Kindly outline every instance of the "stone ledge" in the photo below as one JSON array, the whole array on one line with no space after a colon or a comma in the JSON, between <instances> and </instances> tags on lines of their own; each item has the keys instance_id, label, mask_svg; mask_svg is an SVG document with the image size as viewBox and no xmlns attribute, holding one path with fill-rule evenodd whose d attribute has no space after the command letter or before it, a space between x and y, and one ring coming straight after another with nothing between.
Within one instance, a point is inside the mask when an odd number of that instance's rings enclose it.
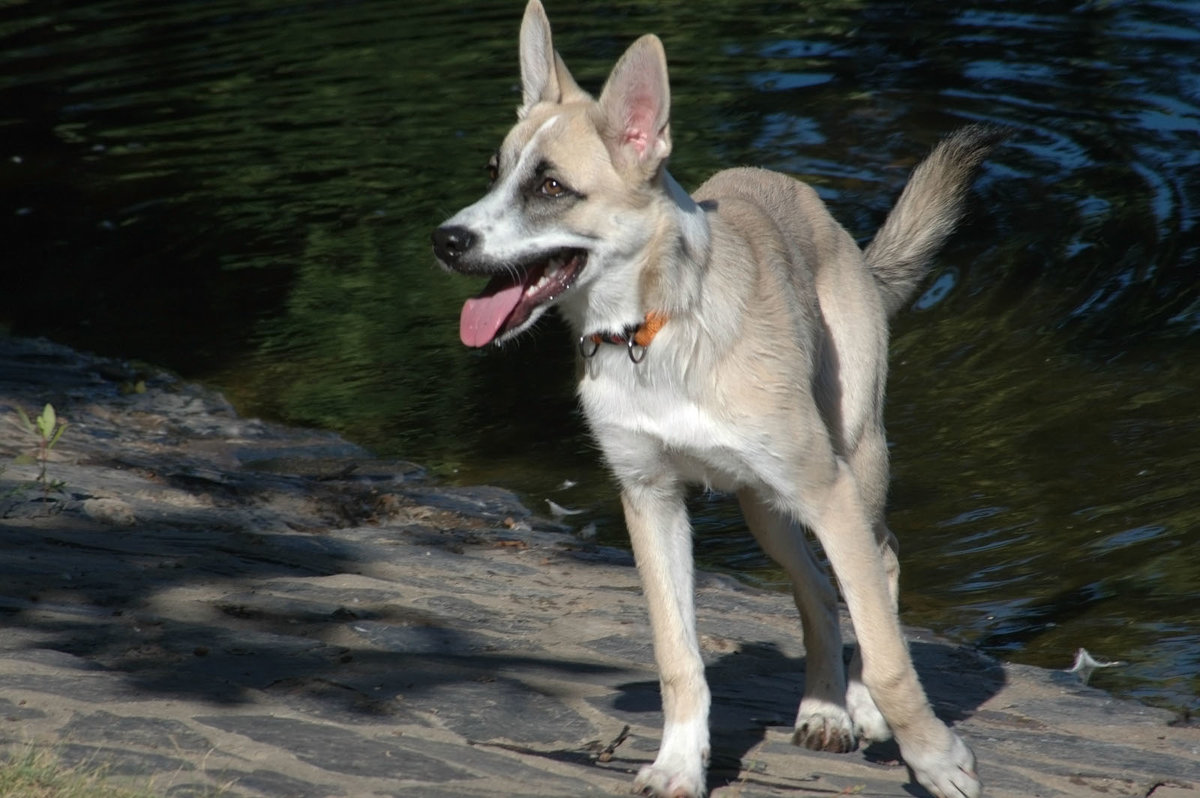
<instances>
[{"instance_id":1,"label":"stone ledge","mask_svg":"<svg viewBox=\"0 0 1200 798\"><path fill-rule=\"evenodd\" d=\"M0 738L6 747L51 746L65 761L107 765L114 777L149 778L162 795L185 796L224 785L229 796L569 796L623 793L657 746L660 717L644 609L629 554L589 544L531 513L507 490L437 486L411 463L378 461L336 436L240 418L218 393L121 362L90 357L47 342L0 338L0 418L52 402L71 425L47 463L52 489L30 486L37 468L9 464L0 476L0 616ZM1173 724L1173 715L1088 689L1062 674L997 661L909 629L914 658L936 708L972 744L988 796L1200 796L1200 728ZM897 797L921 794L886 745L846 755L817 754L791 747L788 727L803 685L803 650L791 598L702 577L697 603L714 702L714 752L710 786L715 796L842 794ZM0 450L6 462L31 446L18 425L0 422ZM597 754L627 726L631 732L606 762ZM140 379L146 392L122 392Z\"/></svg>"}]
</instances>

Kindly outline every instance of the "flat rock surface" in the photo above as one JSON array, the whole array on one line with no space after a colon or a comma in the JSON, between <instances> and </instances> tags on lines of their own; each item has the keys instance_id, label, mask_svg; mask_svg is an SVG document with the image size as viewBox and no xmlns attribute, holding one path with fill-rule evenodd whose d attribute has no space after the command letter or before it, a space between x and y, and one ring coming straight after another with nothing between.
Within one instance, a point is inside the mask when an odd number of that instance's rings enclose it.
<instances>
[{"instance_id":1,"label":"flat rock surface","mask_svg":"<svg viewBox=\"0 0 1200 798\"><path fill-rule=\"evenodd\" d=\"M87 356L44 342L0 337L0 689L0 745L10 751L49 747L64 761L101 765L165 796L572 796L626 793L638 768L653 758L661 715L645 610L630 556L574 537L569 529L534 516L504 489L435 485L413 464L380 460L334 436L240 418L219 394L129 364ZM937 711L973 745L989 796L1143 796L1200 798L1200 729L1165 712L1085 688L1072 675L1003 663L910 629L913 657ZM805 654L790 597L746 588L722 577L700 575L697 592L699 622L714 696L711 789L715 796L838 795L923 796L887 744L839 756L792 747L789 725L803 687ZM71 424L41 468L13 460L36 452L36 440L14 422L16 405L34 414L48 401Z\"/></svg>"}]
</instances>

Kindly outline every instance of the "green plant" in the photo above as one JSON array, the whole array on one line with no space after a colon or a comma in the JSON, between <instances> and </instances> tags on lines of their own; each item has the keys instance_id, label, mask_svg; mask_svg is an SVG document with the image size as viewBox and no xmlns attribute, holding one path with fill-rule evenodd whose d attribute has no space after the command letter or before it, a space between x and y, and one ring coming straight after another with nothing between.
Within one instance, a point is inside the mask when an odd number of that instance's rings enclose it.
<instances>
[{"instance_id":1,"label":"green plant","mask_svg":"<svg viewBox=\"0 0 1200 798\"><path fill-rule=\"evenodd\" d=\"M85 766L73 767L63 765L52 751L26 746L24 750L12 752L0 759L0 798L155 798L160 794L152 791L148 785L146 789L130 788L109 781L108 774L103 767L90 768Z\"/></svg>"},{"instance_id":2,"label":"green plant","mask_svg":"<svg viewBox=\"0 0 1200 798\"><path fill-rule=\"evenodd\" d=\"M38 439L38 452L35 460L40 468L36 481L42 485L44 495L48 492L50 487L47 477L47 465L50 452L60 439L67 426L67 422L58 418L53 406L48 402L40 415L32 419L20 406L16 408L21 426ZM31 458L17 457L16 462L30 462Z\"/></svg>"}]
</instances>

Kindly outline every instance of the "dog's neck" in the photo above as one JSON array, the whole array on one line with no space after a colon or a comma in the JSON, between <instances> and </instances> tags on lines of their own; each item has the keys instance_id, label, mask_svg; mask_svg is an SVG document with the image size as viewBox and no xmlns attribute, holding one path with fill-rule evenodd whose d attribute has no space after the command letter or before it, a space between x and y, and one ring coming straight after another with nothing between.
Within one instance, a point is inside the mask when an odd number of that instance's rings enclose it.
<instances>
[{"instance_id":1,"label":"dog's neck","mask_svg":"<svg viewBox=\"0 0 1200 798\"><path fill-rule=\"evenodd\" d=\"M648 343L667 320L684 316L695 309L699 302L702 278L707 268L711 246L709 223L703 208L664 169L656 198L646 211L658 217L637 255L617 268L628 269L627 279L610 283L625 286L624 290L600 293L595 290L581 292L578 302L564 302L563 314L581 338L605 342L634 336Z\"/></svg>"},{"instance_id":2,"label":"dog's neck","mask_svg":"<svg viewBox=\"0 0 1200 798\"><path fill-rule=\"evenodd\" d=\"M657 241L658 261L644 271L648 278L652 275L658 278L657 285L646 285L646 292L651 301L653 306L671 316L692 309L698 300L702 277L707 268L711 247L711 236L708 217L703 209L664 168L662 179L663 188L670 201L667 227L661 240Z\"/></svg>"}]
</instances>

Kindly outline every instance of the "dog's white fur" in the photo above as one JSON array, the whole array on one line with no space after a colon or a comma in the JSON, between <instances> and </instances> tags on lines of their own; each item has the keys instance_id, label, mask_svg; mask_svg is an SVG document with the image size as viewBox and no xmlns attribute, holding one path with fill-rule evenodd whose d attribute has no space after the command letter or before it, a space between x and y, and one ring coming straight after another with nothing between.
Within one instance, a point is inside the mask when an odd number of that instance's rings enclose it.
<instances>
[{"instance_id":1,"label":"dog's white fur","mask_svg":"<svg viewBox=\"0 0 1200 798\"><path fill-rule=\"evenodd\" d=\"M693 607L692 534L684 503L685 485L697 482L737 493L751 533L792 578L807 650L806 685L795 723L795 741L811 748L841 752L894 734L915 778L936 796L978 796L980 791L971 750L934 716L916 675L896 614L898 566L895 541L883 520L888 465L882 417L887 351L887 317L905 301L957 220L970 176L1000 134L981 127L966 128L946 141L919 167L865 256L808 185L756 168L721 171L690 197L664 169L670 151L668 70L660 40L644 35L620 59L597 101L577 87L552 45L549 23L538 0L530 0L520 32L523 99L518 121L498 153L493 187L479 202L460 211L435 233L435 251L446 266L461 272L518 274L558 252L586 252L586 262L573 279L496 338L503 342L525 331L549 306L556 306L579 336L631 328L653 311L668 318L637 364L621 346L597 345L594 355L581 358L579 394L592 431L620 485L627 526L649 606L665 721L659 756L636 777L635 789L658 796L702 796L709 748L708 696ZM805 528L815 533L838 579L860 644L848 679L842 665L836 591L806 541Z\"/></svg>"}]
</instances>

